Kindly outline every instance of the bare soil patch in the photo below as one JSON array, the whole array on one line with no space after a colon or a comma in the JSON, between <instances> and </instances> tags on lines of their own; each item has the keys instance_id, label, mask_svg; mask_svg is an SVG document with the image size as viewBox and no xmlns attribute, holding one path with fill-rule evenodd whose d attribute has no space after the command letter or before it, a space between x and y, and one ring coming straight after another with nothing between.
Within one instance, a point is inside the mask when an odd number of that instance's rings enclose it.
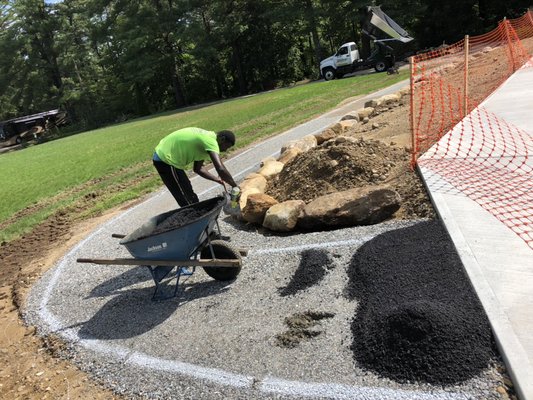
<instances>
[{"instance_id":1,"label":"bare soil patch","mask_svg":"<svg viewBox=\"0 0 533 400\"><path fill-rule=\"evenodd\" d=\"M0 283L0 317L3 333L0 337L0 398L11 399L118 399L122 397L100 386L62 357L66 355L62 350L63 346L62 341L52 336L42 338L36 334L36 327L27 326L22 322L20 312L27 294L33 283L47 270L52 266L72 247L98 226L118 213L132 206L132 202L111 211L102 216L85 221L77 221L77 215L91 206L91 202L84 202L70 211L62 211L55 214L24 237L7 243L2 243L0 247Z\"/></svg>"},{"instance_id":2,"label":"bare soil patch","mask_svg":"<svg viewBox=\"0 0 533 400\"><path fill-rule=\"evenodd\" d=\"M285 319L285 323L289 329L286 331L276 336L277 345L281 347L292 348L296 347L301 341L313 338L321 334L321 330L316 329L316 326L319 325L321 320L325 319L334 318L334 313L308 311L303 313L297 313L290 316Z\"/></svg>"},{"instance_id":3,"label":"bare soil patch","mask_svg":"<svg viewBox=\"0 0 533 400\"><path fill-rule=\"evenodd\" d=\"M75 225L64 216L55 216L39 227L31 234L21 239L2 245L0 253L2 262L0 296L0 317L3 333L0 337L0 398L9 399L119 399L119 396L91 381L89 377L71 364L68 360L63 359L62 342L54 337L41 338L35 334L35 327L24 325L21 319L20 310L30 287L45 271L53 265L73 246L97 226L113 215L116 211L105 216Z\"/></svg>"}]
</instances>

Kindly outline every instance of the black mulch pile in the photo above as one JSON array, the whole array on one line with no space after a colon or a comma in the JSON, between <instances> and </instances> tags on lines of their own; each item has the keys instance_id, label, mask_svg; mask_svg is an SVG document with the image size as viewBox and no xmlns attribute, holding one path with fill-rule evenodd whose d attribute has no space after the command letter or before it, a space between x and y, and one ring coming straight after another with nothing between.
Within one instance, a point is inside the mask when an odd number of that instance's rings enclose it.
<instances>
[{"instance_id":1,"label":"black mulch pile","mask_svg":"<svg viewBox=\"0 0 533 400\"><path fill-rule=\"evenodd\" d=\"M300 291L304 290L318 283L325 275L328 270L333 268L333 261L328 252L321 250L316 250L312 249L303 251L301 255L301 259L298 267L287 286L278 289L278 291L281 296L288 296L293 295Z\"/></svg>"},{"instance_id":2,"label":"black mulch pile","mask_svg":"<svg viewBox=\"0 0 533 400\"><path fill-rule=\"evenodd\" d=\"M400 382L415 381L446 385L462 382L480 373L497 354L488 320L448 236L438 221L430 221L380 235L362 246L353 256L348 271L349 276L348 297L358 300L359 306L352 323L353 342L352 347L355 360L362 366L374 371L380 375Z\"/></svg>"}]
</instances>

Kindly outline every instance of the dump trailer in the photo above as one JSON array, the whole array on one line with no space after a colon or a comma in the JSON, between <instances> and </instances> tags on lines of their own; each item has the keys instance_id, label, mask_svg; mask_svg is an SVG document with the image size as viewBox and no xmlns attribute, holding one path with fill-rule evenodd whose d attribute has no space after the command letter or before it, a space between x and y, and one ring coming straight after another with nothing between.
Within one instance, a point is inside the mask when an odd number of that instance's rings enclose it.
<instances>
[{"instance_id":1,"label":"dump trailer","mask_svg":"<svg viewBox=\"0 0 533 400\"><path fill-rule=\"evenodd\" d=\"M340 78L346 74L354 72L361 69L373 68L378 72L383 72L394 66L396 53L395 47L411 42L413 39L409 34L381 10L380 6L366 6L365 18L362 21L362 33L372 41L374 45L371 54L365 59L361 58L358 48L355 42L348 42L339 47L338 51L333 55L321 61L320 66L320 72L322 77L326 80L331 80L336 78Z\"/></svg>"},{"instance_id":2,"label":"dump trailer","mask_svg":"<svg viewBox=\"0 0 533 400\"><path fill-rule=\"evenodd\" d=\"M0 122L0 147L4 147L22 143L33 139L37 139L39 134L43 134L52 127L64 125L67 121L67 113L58 109L48 111L8 120Z\"/></svg>"}]
</instances>

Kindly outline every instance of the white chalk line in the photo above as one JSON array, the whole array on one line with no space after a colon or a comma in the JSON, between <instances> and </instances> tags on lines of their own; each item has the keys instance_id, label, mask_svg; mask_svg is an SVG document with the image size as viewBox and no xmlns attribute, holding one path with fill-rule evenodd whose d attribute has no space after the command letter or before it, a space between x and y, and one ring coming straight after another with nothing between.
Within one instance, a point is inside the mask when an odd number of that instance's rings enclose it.
<instances>
[{"instance_id":1,"label":"white chalk line","mask_svg":"<svg viewBox=\"0 0 533 400\"><path fill-rule=\"evenodd\" d=\"M469 397L460 393L439 391L427 393L405 390L383 388L371 387L357 387L339 384L319 383L308 383L297 381L292 381L266 377L261 384L261 391L303 397L312 397L329 398L337 400L380 400L384 399L407 400L465 400Z\"/></svg>"},{"instance_id":2,"label":"white chalk line","mask_svg":"<svg viewBox=\"0 0 533 400\"><path fill-rule=\"evenodd\" d=\"M117 358L129 364L154 370L171 372L197 379L206 380L218 384L240 388L253 388L254 378L250 376L232 373L220 369L205 367L174 360L167 360L155 357L139 352L134 352L121 346L109 345L98 340L81 339L73 328L63 329L60 321L48 310L47 306L54 288L70 257L102 231L140 207L167 192L163 190L142 203L135 206L108 221L72 248L59 262L45 290L40 303L38 313L51 330L58 333L71 342L77 343L86 349ZM257 379L261 391L289 395L304 396L322 396L338 399L384 399L382 398L423 400L436 399L465 399L466 397L458 393L441 392L425 393L391 389L358 387L346 385L323 383L308 383L267 377L261 380ZM253 250L252 254L269 254L281 252L299 251L314 248L341 247L355 245L361 245L373 237L368 236L363 238L348 240L288 247L277 249L267 249ZM218 185L213 185L198 195L202 196L219 187ZM253 168L258 168L256 165L241 171L240 175ZM244 153L230 159L233 160ZM280 152L276 151L272 156Z\"/></svg>"},{"instance_id":3,"label":"white chalk line","mask_svg":"<svg viewBox=\"0 0 533 400\"><path fill-rule=\"evenodd\" d=\"M251 388L255 379L251 376L247 376L228 372L219 369L200 366L174 360L167 360L151 356L141 353L135 353L127 359L127 364L133 364L145 368L149 368L153 370L178 373L220 384L240 388Z\"/></svg>"},{"instance_id":4,"label":"white chalk line","mask_svg":"<svg viewBox=\"0 0 533 400\"><path fill-rule=\"evenodd\" d=\"M259 382L259 391L266 393L274 393L304 397L320 396L338 399L352 399L379 400L384 398L417 400L464 399L465 397L455 393L424 393L390 389L360 387L345 385L325 383L308 383L296 381L291 381L269 377L262 379L255 379L251 376L237 374L214 368L205 367L176 360L168 360L156 357L140 352L133 352L129 349L116 345L109 345L100 340L82 339L73 328L63 329L61 322L47 308L52 292L69 260L76 252L97 235L141 206L166 193L164 190L140 204L111 219L72 248L61 260L48 283L40 303L39 312L42 319L52 330L71 342L76 343L91 351L121 360L126 364L157 371L163 371L175 373L195 379L199 379L226 386L244 389L253 389L254 382ZM254 250L252 254L270 254L278 252L299 251L314 248L341 247L355 245L360 245L371 239L372 235L361 238L349 240L287 247L278 249L266 249ZM215 184L198 195L203 196L219 186Z\"/></svg>"}]
</instances>

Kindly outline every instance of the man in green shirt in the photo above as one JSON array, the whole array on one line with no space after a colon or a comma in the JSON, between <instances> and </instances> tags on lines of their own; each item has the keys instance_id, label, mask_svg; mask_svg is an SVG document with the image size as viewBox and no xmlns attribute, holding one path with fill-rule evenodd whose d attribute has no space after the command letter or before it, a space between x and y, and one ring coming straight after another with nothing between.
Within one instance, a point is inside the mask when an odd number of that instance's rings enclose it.
<instances>
[{"instance_id":1,"label":"man in green shirt","mask_svg":"<svg viewBox=\"0 0 533 400\"><path fill-rule=\"evenodd\" d=\"M188 127L173 132L162 139L155 149L153 157L153 163L162 180L181 207L200 201L195 193L185 171L192 166L194 171L203 178L219 183L225 187L225 182L233 187L237 186L235 181L220 159L219 154L235 145L235 135L230 131L226 130L215 132L193 127ZM219 176L209 173L204 165L204 161L212 162Z\"/></svg>"}]
</instances>

